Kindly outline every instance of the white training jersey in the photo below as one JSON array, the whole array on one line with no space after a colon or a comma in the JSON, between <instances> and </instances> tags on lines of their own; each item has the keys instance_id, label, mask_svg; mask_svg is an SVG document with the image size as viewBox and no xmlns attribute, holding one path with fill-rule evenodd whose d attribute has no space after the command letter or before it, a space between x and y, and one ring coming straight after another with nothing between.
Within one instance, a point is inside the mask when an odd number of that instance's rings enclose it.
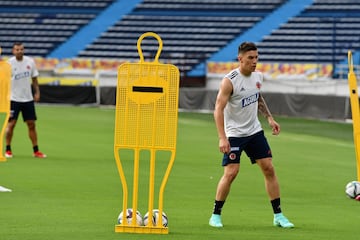
<instances>
[{"instance_id":1,"label":"white training jersey","mask_svg":"<svg viewBox=\"0 0 360 240\"><path fill-rule=\"evenodd\" d=\"M263 76L261 72L252 72L250 76L244 76L238 68L233 70L224 77L227 78L231 81L233 88L233 92L224 110L224 121L226 137L244 137L252 135L262 130L262 127L258 118L258 101L260 94L260 90L263 80Z\"/></svg>"},{"instance_id":2,"label":"white training jersey","mask_svg":"<svg viewBox=\"0 0 360 240\"><path fill-rule=\"evenodd\" d=\"M32 81L32 77L37 77L39 74L34 61L32 58L25 56L24 55L22 61L18 61L14 55L8 61L12 68L11 94L11 100L19 102L28 102L33 100L33 97L31 85Z\"/></svg>"}]
</instances>

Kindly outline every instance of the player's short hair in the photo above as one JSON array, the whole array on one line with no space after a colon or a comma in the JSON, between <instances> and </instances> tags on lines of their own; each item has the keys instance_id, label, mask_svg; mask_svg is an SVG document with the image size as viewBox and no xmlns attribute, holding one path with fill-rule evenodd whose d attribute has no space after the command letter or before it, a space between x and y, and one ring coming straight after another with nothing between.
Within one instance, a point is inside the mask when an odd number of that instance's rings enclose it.
<instances>
[{"instance_id":1,"label":"player's short hair","mask_svg":"<svg viewBox=\"0 0 360 240\"><path fill-rule=\"evenodd\" d=\"M19 41L13 43L13 47L23 45L23 43Z\"/></svg>"},{"instance_id":2,"label":"player's short hair","mask_svg":"<svg viewBox=\"0 0 360 240\"><path fill-rule=\"evenodd\" d=\"M249 51L255 51L257 50L257 46L252 42L243 42L239 45L238 50L238 54L242 54Z\"/></svg>"}]
</instances>

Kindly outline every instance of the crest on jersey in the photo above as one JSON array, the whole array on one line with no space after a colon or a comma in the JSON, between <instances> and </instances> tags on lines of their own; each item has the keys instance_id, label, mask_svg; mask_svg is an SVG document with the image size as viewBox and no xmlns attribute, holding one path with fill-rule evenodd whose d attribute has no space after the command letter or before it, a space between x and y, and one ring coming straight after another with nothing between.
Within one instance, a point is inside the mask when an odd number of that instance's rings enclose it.
<instances>
[{"instance_id":1,"label":"crest on jersey","mask_svg":"<svg viewBox=\"0 0 360 240\"><path fill-rule=\"evenodd\" d=\"M256 86L259 90L261 88L261 84L262 83L258 82L257 81Z\"/></svg>"}]
</instances>

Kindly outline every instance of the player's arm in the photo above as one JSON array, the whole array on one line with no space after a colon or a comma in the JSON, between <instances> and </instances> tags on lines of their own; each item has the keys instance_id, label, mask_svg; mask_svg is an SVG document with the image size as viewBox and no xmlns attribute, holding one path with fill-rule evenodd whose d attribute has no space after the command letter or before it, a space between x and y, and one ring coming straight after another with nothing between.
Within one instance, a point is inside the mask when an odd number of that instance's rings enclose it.
<instances>
[{"instance_id":1,"label":"player's arm","mask_svg":"<svg viewBox=\"0 0 360 240\"><path fill-rule=\"evenodd\" d=\"M225 78L224 78L220 84L220 88L218 92L215 104L214 117L215 122L217 129L219 140L219 150L223 153L229 153L230 151L230 144L226 136L224 126L224 109L232 93L233 88L231 83L229 79Z\"/></svg>"},{"instance_id":2,"label":"player's arm","mask_svg":"<svg viewBox=\"0 0 360 240\"><path fill-rule=\"evenodd\" d=\"M37 102L40 100L40 91L37 77L32 77L32 85L34 92L34 101Z\"/></svg>"},{"instance_id":3,"label":"player's arm","mask_svg":"<svg viewBox=\"0 0 360 240\"><path fill-rule=\"evenodd\" d=\"M273 136L274 135L278 135L280 132L280 125L276 122L272 116L271 112L270 112L269 108L268 108L264 98L263 98L261 94L260 95L258 102L258 111L267 119L269 124L272 129Z\"/></svg>"}]
</instances>

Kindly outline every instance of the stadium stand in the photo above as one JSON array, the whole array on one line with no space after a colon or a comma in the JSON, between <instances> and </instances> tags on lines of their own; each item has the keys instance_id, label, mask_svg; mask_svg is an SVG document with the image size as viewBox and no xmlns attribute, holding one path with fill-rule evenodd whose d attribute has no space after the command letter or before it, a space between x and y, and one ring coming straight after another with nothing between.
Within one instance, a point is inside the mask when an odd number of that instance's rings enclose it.
<instances>
[{"instance_id":1,"label":"stadium stand","mask_svg":"<svg viewBox=\"0 0 360 240\"><path fill-rule=\"evenodd\" d=\"M114 0L66 0L58 1L40 0L36 1L17 0L13 1L0 1L0 41L4 55L10 55L13 42L20 41L26 43L27 54L34 56L45 57L60 44L66 41L80 29L94 19L102 11L111 4Z\"/></svg>"},{"instance_id":2,"label":"stadium stand","mask_svg":"<svg viewBox=\"0 0 360 240\"><path fill-rule=\"evenodd\" d=\"M160 60L179 66L183 76L192 72L196 67L209 61L230 61L236 59L225 49L231 46L232 52L234 47L231 43L238 43L242 36L249 36L250 40L257 41L261 55L261 62L312 63L330 63L334 65L345 60L347 50L357 51L360 46L360 1L344 0L308 0L304 1L284 0L147 0L140 1L92 0L68 0L58 1L42 0L36 1L17 0L13 1L0 1L0 42L3 49L3 55L11 55L11 46L14 41L23 41L26 45L28 54L33 56L59 58L120 59L126 61L138 61L136 41L141 34L148 31L154 31L162 37L164 45ZM303 4L312 3L298 14L289 18L282 19L278 27L269 23L268 31L258 32L260 39L253 38L247 34L262 24L262 29L267 29L264 20L286 5ZM82 33L82 30L99 24L100 16L118 2L136 5L129 13L118 12L118 16L112 16L115 22L99 34L93 27ZM156 41L143 40L144 58L153 58L158 47ZM63 46L73 45L73 49L65 54ZM88 41L76 41L84 38ZM89 31L93 34L89 38ZM354 56L359 56L355 51Z\"/></svg>"},{"instance_id":3,"label":"stadium stand","mask_svg":"<svg viewBox=\"0 0 360 240\"><path fill-rule=\"evenodd\" d=\"M212 57L208 59L208 62L228 62L237 61L236 59L237 55L236 50L239 44L240 43L245 41L260 42L264 36L270 35L273 29L277 29L285 22L289 19L293 17L298 15L305 7L311 4L313 0L304 0L300 1L296 0L289 0L274 10L266 16L260 21L243 33L234 38L230 43L225 46L219 51L215 53ZM204 62L199 64L191 70L192 71L187 74L191 76L201 75L202 72L206 72L206 64L208 64Z\"/></svg>"},{"instance_id":4,"label":"stadium stand","mask_svg":"<svg viewBox=\"0 0 360 240\"><path fill-rule=\"evenodd\" d=\"M105 32L95 41L79 53L79 57L108 58L126 59L128 61L138 61L139 57L137 52L135 40L144 32L151 31L158 33L162 38L164 45L161 56L161 60L177 65L183 74L189 71L196 65L206 60L213 54L229 43L232 39L250 28L286 1L284 0L226 0L222 1L216 0L182 0L178 1L162 0L145 0L136 6L133 12L125 16L112 27ZM157 42L144 39L143 46L144 58L151 58L155 54L158 47Z\"/></svg>"},{"instance_id":5,"label":"stadium stand","mask_svg":"<svg viewBox=\"0 0 360 240\"><path fill-rule=\"evenodd\" d=\"M79 52L81 51L87 46L93 42L104 32L118 21L121 21L122 17L125 16L135 8L135 6L142 0L134 0L130 1L115 1L107 8L97 15L96 19L95 19L81 29L74 35L65 42L64 42L50 54L49 53L48 57L53 58L73 58L77 57ZM106 57L105 59L110 59Z\"/></svg>"},{"instance_id":6,"label":"stadium stand","mask_svg":"<svg viewBox=\"0 0 360 240\"><path fill-rule=\"evenodd\" d=\"M263 83L269 104L274 114L284 114L290 116L307 116L338 119L349 118L348 87L345 81L334 81L329 77L334 76L331 64L345 63L344 80L347 70L346 59L348 50L353 50L354 65L359 64L360 54L360 1L350 0L101 0L64 0L60 1L42 0L35 1L21 0L0 1L0 44L3 48L3 57L11 56L11 46L14 41L25 42L27 54L34 57L40 67L42 102L53 103L92 104L113 105L116 97L116 68L125 61L139 61L136 45L139 35L152 30L160 35L164 43L160 61L175 64L182 72L179 107L184 109L211 110L214 106L214 101L222 71L236 62L236 49L241 40L254 41L259 45L260 61L258 67L271 76ZM153 39L145 39L142 44L145 59L153 58L158 48L157 42ZM298 101L305 101L309 103L306 107L297 109ZM198 75L201 79L199 83L194 80ZM205 74L213 69L213 76ZM314 92L309 98L309 88Z\"/></svg>"},{"instance_id":7,"label":"stadium stand","mask_svg":"<svg viewBox=\"0 0 360 240\"><path fill-rule=\"evenodd\" d=\"M264 37L258 44L262 62L277 62L318 63L330 63L334 65L347 58L347 54L348 50L355 51L360 48L360 1L344 0L315 0L313 4L306 8L302 13L285 23L278 29L274 29L270 35Z\"/></svg>"}]
</instances>

